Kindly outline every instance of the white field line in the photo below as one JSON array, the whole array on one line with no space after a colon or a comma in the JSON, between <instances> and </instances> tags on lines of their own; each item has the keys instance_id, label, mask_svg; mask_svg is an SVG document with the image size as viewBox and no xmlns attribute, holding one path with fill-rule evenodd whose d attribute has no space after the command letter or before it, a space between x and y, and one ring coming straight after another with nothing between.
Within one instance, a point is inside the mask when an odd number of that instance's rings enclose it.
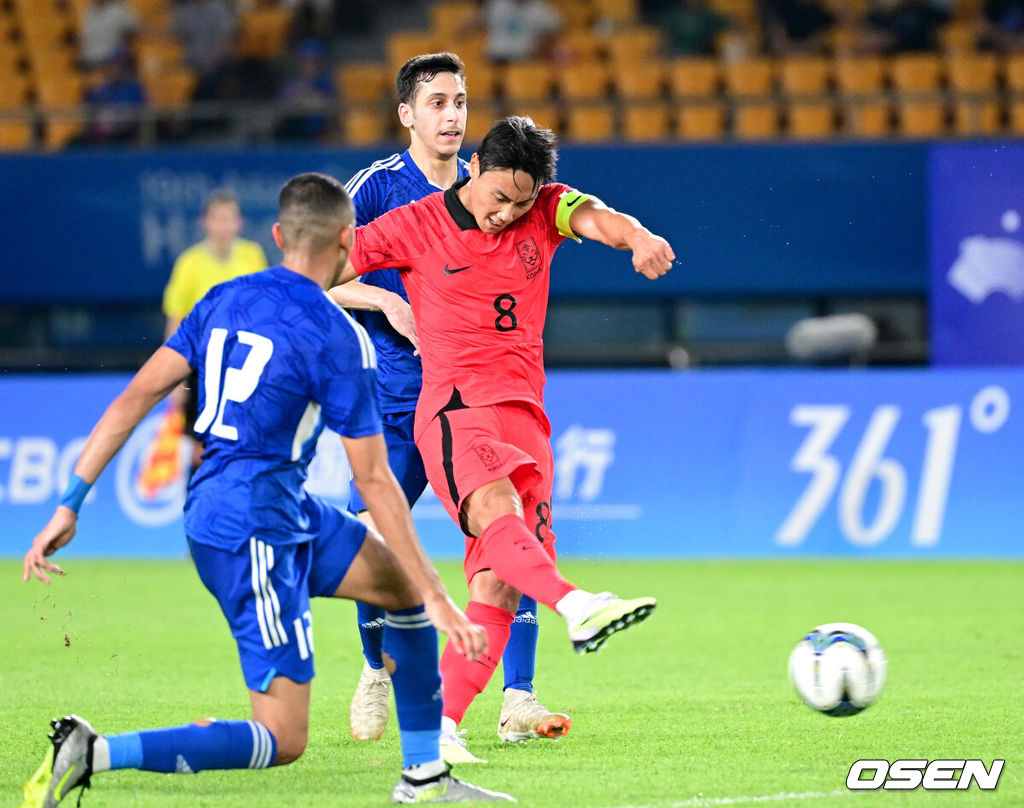
<instances>
[{"instance_id":1,"label":"white field line","mask_svg":"<svg viewBox=\"0 0 1024 808\"><path fill-rule=\"evenodd\" d=\"M848 790L838 790L830 792L785 792L769 795L725 797L706 797L700 796L681 801L651 803L643 805L615 806L615 808L716 808L720 806L736 806L762 804L783 803L801 800L814 800L851 795Z\"/></svg>"}]
</instances>

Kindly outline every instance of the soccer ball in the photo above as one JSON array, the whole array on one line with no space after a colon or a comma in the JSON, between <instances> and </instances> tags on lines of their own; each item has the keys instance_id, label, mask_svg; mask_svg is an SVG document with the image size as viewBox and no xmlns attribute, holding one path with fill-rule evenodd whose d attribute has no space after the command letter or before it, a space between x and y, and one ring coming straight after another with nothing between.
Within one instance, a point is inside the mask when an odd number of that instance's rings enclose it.
<instances>
[{"instance_id":1,"label":"soccer ball","mask_svg":"<svg viewBox=\"0 0 1024 808\"><path fill-rule=\"evenodd\" d=\"M860 625L839 622L820 625L811 630L794 648L789 658L789 677L798 694L807 705L830 716L849 716L860 712L876 700L884 685L887 663L884 653L874 636Z\"/></svg>"}]
</instances>

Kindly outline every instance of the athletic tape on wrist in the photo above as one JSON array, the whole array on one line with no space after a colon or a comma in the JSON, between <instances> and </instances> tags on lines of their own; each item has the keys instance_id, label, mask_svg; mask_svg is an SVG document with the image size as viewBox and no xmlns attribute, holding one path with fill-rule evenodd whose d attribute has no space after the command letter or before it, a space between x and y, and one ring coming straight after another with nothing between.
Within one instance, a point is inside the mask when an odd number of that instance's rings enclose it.
<instances>
[{"instance_id":1,"label":"athletic tape on wrist","mask_svg":"<svg viewBox=\"0 0 1024 808\"><path fill-rule=\"evenodd\" d=\"M92 485L85 482L78 474L72 474L67 487L64 492L59 504L69 508L77 514Z\"/></svg>"}]
</instances>

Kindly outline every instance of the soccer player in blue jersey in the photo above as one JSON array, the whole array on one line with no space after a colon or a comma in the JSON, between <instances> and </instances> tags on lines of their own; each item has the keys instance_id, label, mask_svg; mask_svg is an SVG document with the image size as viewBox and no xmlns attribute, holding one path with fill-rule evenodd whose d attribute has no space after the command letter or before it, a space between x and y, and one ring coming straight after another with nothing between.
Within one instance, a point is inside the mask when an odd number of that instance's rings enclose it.
<instances>
[{"instance_id":1,"label":"soccer player in blue jersey","mask_svg":"<svg viewBox=\"0 0 1024 808\"><path fill-rule=\"evenodd\" d=\"M466 86L463 62L453 53L422 54L405 63L396 76L400 120L410 133L410 147L406 152L378 161L354 175L346 185L355 205L357 225L362 226L388 211L449 187L469 174L468 163L458 157L466 126ZM415 350L415 329L401 275L397 269L382 269L330 291L336 302L353 310L372 338L378 357L378 383L389 461L410 504L416 503L428 484L422 461L413 439L414 412L422 381L422 364ZM537 702L533 686L538 629L536 601L523 595L503 658L505 696L497 728L502 741L520 741L541 737L557 738L569 732L572 722L566 714L550 712ZM390 699L390 680L381 656L381 630L384 615L382 609L360 602L357 615L366 662L350 707L350 729L356 740L379 739L386 728ZM442 737L442 753L449 762L478 762L452 727L446 725ZM358 491L353 490L349 508L372 527L373 522Z\"/></svg>"},{"instance_id":2,"label":"soccer player in blue jersey","mask_svg":"<svg viewBox=\"0 0 1024 808\"><path fill-rule=\"evenodd\" d=\"M24 808L50 808L100 772L118 768L188 774L207 769L251 769L291 763L303 753L307 742L311 680L314 676L311 596L356 598L385 608L383 647L392 670L403 755L403 773L392 793L393 803L512 799L451 778L439 753L441 710L436 625L471 659L486 651L486 635L453 604L417 539L405 498L388 465L377 401L374 349L365 331L324 292L335 283L353 242L353 207L341 184L323 174L305 174L292 178L281 191L274 238L284 254L281 265L219 285L209 292L106 410L87 441L59 507L24 558L24 579L63 573L47 557L70 541L76 531L78 511L91 485L145 415L194 370L199 376L199 413L194 430L205 446L204 460L192 480L185 508L185 527L197 572L220 606L235 638L253 709L249 721L202 720L185 726L101 735L77 715L55 720L47 757L27 786ZM341 434L357 487L386 541L351 515L323 503L303 490L307 469L324 424Z\"/></svg>"}]
</instances>

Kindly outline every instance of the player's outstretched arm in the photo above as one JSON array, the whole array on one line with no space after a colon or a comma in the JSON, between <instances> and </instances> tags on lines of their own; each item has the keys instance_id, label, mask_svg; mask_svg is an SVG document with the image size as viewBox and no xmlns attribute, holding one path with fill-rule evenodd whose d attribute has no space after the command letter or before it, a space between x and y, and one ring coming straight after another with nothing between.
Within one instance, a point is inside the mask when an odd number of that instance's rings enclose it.
<instances>
[{"instance_id":1,"label":"player's outstretched arm","mask_svg":"<svg viewBox=\"0 0 1024 808\"><path fill-rule=\"evenodd\" d=\"M138 424L154 406L189 375L190 368L185 358L172 349L161 346L139 371L126 388L109 406L92 431L75 466L72 484L47 525L35 538L24 560L23 578L26 582L34 575L45 583L50 584L48 573L64 574L59 567L46 559L73 538L77 524L77 510L89 489Z\"/></svg>"},{"instance_id":2,"label":"player's outstretched arm","mask_svg":"<svg viewBox=\"0 0 1024 808\"><path fill-rule=\"evenodd\" d=\"M331 288L328 293L336 303L345 308L383 312L394 329L410 341L418 354L419 342L411 306L399 295L372 285L363 283L358 280L354 280Z\"/></svg>"},{"instance_id":3,"label":"player's outstretched arm","mask_svg":"<svg viewBox=\"0 0 1024 808\"><path fill-rule=\"evenodd\" d=\"M616 249L632 250L634 270L650 279L656 279L669 271L675 258L672 248L665 239L650 232L634 217L615 211L596 198L591 197L578 205L569 218L569 223L573 231L580 236L603 243Z\"/></svg>"},{"instance_id":4,"label":"player's outstretched arm","mask_svg":"<svg viewBox=\"0 0 1024 808\"><path fill-rule=\"evenodd\" d=\"M486 634L482 628L472 623L450 598L436 570L423 549L415 530L407 501L388 463L386 445L381 434L358 438L342 438L353 474L353 480L379 531L423 598L426 613L437 629L449 635L457 651L474 661L487 650Z\"/></svg>"}]
</instances>

